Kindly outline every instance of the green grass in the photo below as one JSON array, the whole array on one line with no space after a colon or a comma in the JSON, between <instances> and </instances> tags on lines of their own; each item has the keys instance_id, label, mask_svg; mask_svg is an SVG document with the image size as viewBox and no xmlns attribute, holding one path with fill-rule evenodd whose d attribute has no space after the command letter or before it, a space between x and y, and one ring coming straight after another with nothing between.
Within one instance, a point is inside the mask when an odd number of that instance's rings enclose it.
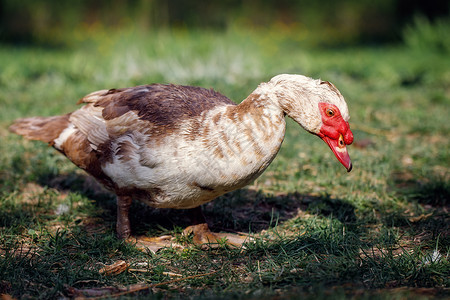
<instances>
[{"instance_id":1,"label":"green grass","mask_svg":"<svg viewBox=\"0 0 450 300\"><path fill-rule=\"evenodd\" d=\"M108 288L117 294L124 287L137 288L135 293L124 293L124 297L191 299L252 299L269 298L342 299L354 297L358 299L416 299L443 298L449 295L450 275L449 156L450 56L443 47L426 47L427 43L419 43L421 32L412 37L407 45L334 49L310 49L291 36L292 32L282 34L231 30L225 33L201 31L167 31L142 34L127 32L93 35L88 39L80 39L78 46L66 49L0 46L0 293L19 298L52 298L73 296L78 291L104 293ZM355 167L348 175L323 142L305 132L293 122L289 121L286 139L279 154L267 171L249 187L223 196L204 206L205 215L213 230L254 232L257 241L244 250L224 248L201 250L189 245L183 250L167 249L154 254L140 252L133 246L115 238L115 200L57 152L42 143L26 141L9 133L7 128L15 118L38 115L62 114L77 108L76 101L90 91L156 82L167 82L213 87L239 103L260 83L279 73L299 73L333 82L346 97L351 115L350 125L355 135L355 145L348 147ZM183 211L152 209L136 202L132 208L132 228L135 233L156 236L169 233L179 236L187 221ZM126 261L131 268L115 275L100 274L99 269L120 260Z\"/></svg>"}]
</instances>

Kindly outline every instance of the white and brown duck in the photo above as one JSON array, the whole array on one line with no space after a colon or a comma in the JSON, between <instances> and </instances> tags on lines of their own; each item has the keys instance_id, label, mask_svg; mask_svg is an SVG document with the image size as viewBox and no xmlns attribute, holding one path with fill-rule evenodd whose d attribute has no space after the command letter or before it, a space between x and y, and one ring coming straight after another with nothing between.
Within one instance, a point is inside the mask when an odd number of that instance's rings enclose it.
<instances>
[{"instance_id":1,"label":"white and brown duck","mask_svg":"<svg viewBox=\"0 0 450 300\"><path fill-rule=\"evenodd\" d=\"M225 236L233 243L235 237L210 232L199 206L223 194L241 188L256 179L268 166L277 154L285 135L285 115L289 116L309 132L318 136L326 142L340 162L350 172L352 164L346 148L354 139L349 127L349 112L344 98L334 85L326 81L316 80L304 76L284 74L273 77L269 82L260 84L247 98L237 105L218 92L198 87L155 84L119 89L101 90L90 94L79 100L86 105L67 115L48 117L34 117L16 120L10 130L32 140L40 140L48 143L66 156L76 165L90 174L117 195L117 233L119 238L130 238L129 209L133 199L158 208L191 209L193 226L188 228L197 243L213 242Z\"/></svg>"}]
</instances>

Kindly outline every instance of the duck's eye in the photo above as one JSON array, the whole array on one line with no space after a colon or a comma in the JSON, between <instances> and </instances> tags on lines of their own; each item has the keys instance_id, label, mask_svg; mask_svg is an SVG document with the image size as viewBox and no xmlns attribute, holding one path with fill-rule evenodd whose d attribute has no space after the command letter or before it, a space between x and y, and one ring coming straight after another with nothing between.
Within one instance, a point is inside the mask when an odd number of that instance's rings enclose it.
<instances>
[{"instance_id":1,"label":"duck's eye","mask_svg":"<svg viewBox=\"0 0 450 300\"><path fill-rule=\"evenodd\" d=\"M330 117L334 116L335 114L334 110L330 108L329 107L326 111L326 115Z\"/></svg>"}]
</instances>

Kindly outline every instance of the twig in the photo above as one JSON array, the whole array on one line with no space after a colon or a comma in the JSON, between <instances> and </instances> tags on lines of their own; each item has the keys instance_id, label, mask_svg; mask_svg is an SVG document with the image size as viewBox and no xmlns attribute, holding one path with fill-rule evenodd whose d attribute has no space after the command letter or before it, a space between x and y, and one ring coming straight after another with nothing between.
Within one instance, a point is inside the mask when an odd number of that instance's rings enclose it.
<instances>
[{"instance_id":1,"label":"twig","mask_svg":"<svg viewBox=\"0 0 450 300\"><path fill-rule=\"evenodd\" d=\"M261 272L260 268L260 264L259 260L257 261L258 273L260 282L262 282Z\"/></svg>"},{"instance_id":2,"label":"twig","mask_svg":"<svg viewBox=\"0 0 450 300\"><path fill-rule=\"evenodd\" d=\"M135 289L131 289L123 292L115 293L101 296L89 298L90 299L103 299L113 297L118 297L132 293L143 291L163 285L171 284L174 283L190 279L207 276L217 273L219 271L215 271L207 273L194 275L167 281L159 283L146 285L138 285ZM76 299L84 299L84 297L76 297Z\"/></svg>"}]
</instances>

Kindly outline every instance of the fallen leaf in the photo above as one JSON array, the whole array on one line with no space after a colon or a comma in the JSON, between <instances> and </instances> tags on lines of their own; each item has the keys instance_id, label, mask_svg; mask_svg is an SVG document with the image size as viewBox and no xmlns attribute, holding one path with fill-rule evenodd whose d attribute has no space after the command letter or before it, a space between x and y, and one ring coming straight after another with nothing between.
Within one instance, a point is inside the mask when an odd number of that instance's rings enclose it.
<instances>
[{"instance_id":1,"label":"fallen leaf","mask_svg":"<svg viewBox=\"0 0 450 300\"><path fill-rule=\"evenodd\" d=\"M149 237L143 236L136 238L132 237L127 239L127 242L134 243L136 247L140 250L144 252L149 250L153 253L155 253L162 248L166 248L170 247L179 249L183 249L183 246L175 242L173 237L169 235L157 237Z\"/></svg>"},{"instance_id":2,"label":"fallen leaf","mask_svg":"<svg viewBox=\"0 0 450 300\"><path fill-rule=\"evenodd\" d=\"M117 275L125 271L129 266L130 265L126 262L122 260L120 260L110 265L107 265L99 270L99 273L105 275L109 276L110 275Z\"/></svg>"},{"instance_id":3,"label":"fallen leaf","mask_svg":"<svg viewBox=\"0 0 450 300\"><path fill-rule=\"evenodd\" d=\"M423 214L419 216L414 217L410 217L409 220L409 221L413 223L416 222L417 222L428 219L431 215L432 217L432 213L428 213L430 214Z\"/></svg>"}]
</instances>

